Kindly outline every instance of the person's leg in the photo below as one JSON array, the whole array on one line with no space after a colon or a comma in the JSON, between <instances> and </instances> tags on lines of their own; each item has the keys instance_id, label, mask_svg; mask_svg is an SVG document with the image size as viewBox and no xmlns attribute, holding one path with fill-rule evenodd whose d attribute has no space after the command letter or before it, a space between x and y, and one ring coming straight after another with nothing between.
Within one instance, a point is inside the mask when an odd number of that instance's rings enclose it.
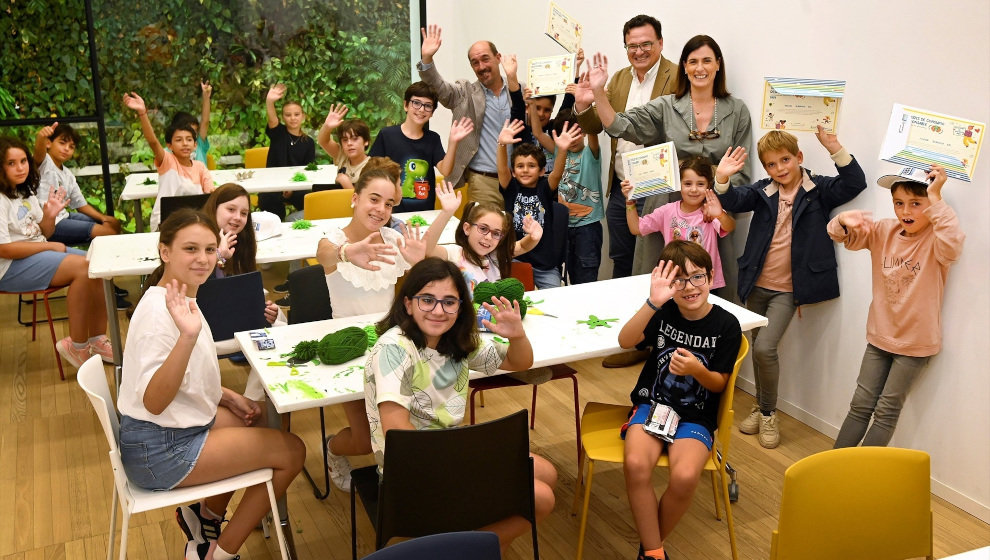
<instances>
[{"instance_id":1,"label":"person's leg","mask_svg":"<svg viewBox=\"0 0 990 560\"><path fill-rule=\"evenodd\" d=\"M56 223L53 233L48 239L49 241L58 242L71 246L88 243L92 237L92 232L95 228L97 223L86 215L78 213L71 213L65 218Z\"/></svg>"},{"instance_id":2,"label":"person's leg","mask_svg":"<svg viewBox=\"0 0 990 560\"><path fill-rule=\"evenodd\" d=\"M555 268L551 269L538 269L534 267L533 269L534 281L535 286L539 289L548 289L562 286L561 285L561 271Z\"/></svg>"},{"instance_id":3,"label":"person's leg","mask_svg":"<svg viewBox=\"0 0 990 560\"><path fill-rule=\"evenodd\" d=\"M895 429L904 401L911 386L928 364L930 357L914 357L892 354L892 365L874 411L873 422L862 441L864 446L886 446L889 442Z\"/></svg>"},{"instance_id":4,"label":"person's leg","mask_svg":"<svg viewBox=\"0 0 990 560\"><path fill-rule=\"evenodd\" d=\"M497 178L471 172L467 172L466 180L468 189L467 194L469 201L484 202L492 202L500 207L504 207L504 200L499 190L499 183Z\"/></svg>"},{"instance_id":5,"label":"person's leg","mask_svg":"<svg viewBox=\"0 0 990 560\"><path fill-rule=\"evenodd\" d=\"M258 210L270 212L278 216L281 221L285 218L285 200L281 192L263 192L258 194Z\"/></svg>"},{"instance_id":6,"label":"person's leg","mask_svg":"<svg viewBox=\"0 0 990 560\"><path fill-rule=\"evenodd\" d=\"M661 539L665 541L690 505L704 466L710 455L710 450L706 444L699 439L685 437L676 440L668 446L668 451L670 466L670 477L668 486L661 498L659 508L660 530Z\"/></svg>"},{"instance_id":7,"label":"person's leg","mask_svg":"<svg viewBox=\"0 0 990 560\"><path fill-rule=\"evenodd\" d=\"M348 427L343 428L332 437L330 451L337 455L347 456L364 455L372 452L370 437L370 427L368 421L364 400L346 402L340 405L343 408L348 421Z\"/></svg>"},{"instance_id":8,"label":"person's leg","mask_svg":"<svg viewBox=\"0 0 990 560\"><path fill-rule=\"evenodd\" d=\"M663 442L643 430L642 424L630 425L625 435L624 461L623 466L627 495L637 531L644 550L653 550L662 547L662 539L657 497L652 482L652 475L663 449Z\"/></svg>"},{"instance_id":9,"label":"person's leg","mask_svg":"<svg viewBox=\"0 0 990 560\"><path fill-rule=\"evenodd\" d=\"M218 407L216 422L210 432L194 468L178 487L191 486L219 480L261 468L273 468L273 487L277 497L283 496L287 487L303 468L306 450L302 441L297 435L268 428L248 428L226 408ZM266 485L257 485L246 489L236 510L217 541L218 546L227 552L236 553L255 527L270 508ZM217 496L207 500L207 505L211 511L222 515L230 496Z\"/></svg>"},{"instance_id":10,"label":"person's leg","mask_svg":"<svg viewBox=\"0 0 990 560\"><path fill-rule=\"evenodd\" d=\"M868 343L865 350L857 380L857 385L850 403L850 408L837 436L834 448L852 447L859 444L867 430L881 392L883 389L891 367L893 355L878 348Z\"/></svg>"},{"instance_id":11,"label":"person's leg","mask_svg":"<svg viewBox=\"0 0 990 560\"><path fill-rule=\"evenodd\" d=\"M609 232L609 256L613 262L613 278L631 276L636 237L629 232L626 220L625 197L622 193L619 179L613 176L612 188L609 195L605 211L607 224Z\"/></svg>"},{"instance_id":12,"label":"person's leg","mask_svg":"<svg viewBox=\"0 0 990 560\"><path fill-rule=\"evenodd\" d=\"M534 462L534 479L535 513L537 521L544 519L552 512L555 504L554 490L557 479L557 472L551 463L542 457L531 453L530 455ZM530 530L530 524L526 519L520 516L514 516L483 527L478 530L494 532L498 536L503 556L512 542L512 541Z\"/></svg>"},{"instance_id":13,"label":"person's leg","mask_svg":"<svg viewBox=\"0 0 990 560\"><path fill-rule=\"evenodd\" d=\"M69 254L61 261L52 278L50 286L68 286L67 305L69 332L72 341L77 344L85 344L92 335L106 333L106 311L103 301L102 280L88 278L88 264L84 256L76 254Z\"/></svg>"},{"instance_id":14,"label":"person's leg","mask_svg":"<svg viewBox=\"0 0 990 560\"><path fill-rule=\"evenodd\" d=\"M601 251L603 240L603 231L601 221L581 226L569 228L569 237L567 267L567 275L571 285L597 281L601 257Z\"/></svg>"},{"instance_id":15,"label":"person's leg","mask_svg":"<svg viewBox=\"0 0 990 560\"><path fill-rule=\"evenodd\" d=\"M754 331L753 361L758 397L758 403L762 413L766 415L776 410L779 369L778 345L792 318L796 309L793 300L793 294L786 292L777 292L756 287L750 295L747 302L747 308L768 318L768 325Z\"/></svg>"}]
</instances>

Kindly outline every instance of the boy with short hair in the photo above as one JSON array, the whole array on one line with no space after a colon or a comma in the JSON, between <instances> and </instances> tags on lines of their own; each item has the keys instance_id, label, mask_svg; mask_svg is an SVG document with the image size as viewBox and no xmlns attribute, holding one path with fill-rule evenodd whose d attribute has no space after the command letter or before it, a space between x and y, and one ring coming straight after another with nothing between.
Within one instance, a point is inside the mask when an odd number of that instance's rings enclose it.
<instances>
[{"instance_id":1,"label":"boy with short hair","mask_svg":"<svg viewBox=\"0 0 990 560\"><path fill-rule=\"evenodd\" d=\"M193 159L196 145L196 132L190 124L171 124L166 128L165 139L169 152L163 148L155 134L154 129L147 114L147 108L142 98L135 93L124 93L123 102L125 106L138 113L141 122L142 132L154 155L154 163L159 175L159 188L150 220L150 231L157 231L160 220L160 202L162 197L210 193L214 190L213 180L204 163Z\"/></svg>"},{"instance_id":2,"label":"boy with short hair","mask_svg":"<svg viewBox=\"0 0 990 560\"><path fill-rule=\"evenodd\" d=\"M208 166L208 154L210 147L210 143L208 139L208 134L211 106L212 85L205 81L200 84L202 95L201 115L199 121L191 114L187 112L179 112L174 115L171 124L177 125L184 124L190 124L197 133L197 138L196 149L193 156L195 160L199 161Z\"/></svg>"},{"instance_id":3,"label":"boy with short hair","mask_svg":"<svg viewBox=\"0 0 990 560\"><path fill-rule=\"evenodd\" d=\"M801 167L804 159L795 136L782 130L772 130L762 137L758 144L759 157L769 177L749 185L729 189L729 177L743 168L746 157L745 149L728 150L716 169L715 188L724 209L733 212L754 212L743 254L738 260L738 295L749 309L768 318L769 324L753 331L753 361L758 404L739 425L740 433L759 434L759 444L767 449L779 446L780 436L776 412L779 365L777 346L798 306L826 301L840 296L834 246L825 229L833 209L850 201L866 188L865 176L857 161L844 149L835 136L819 126L816 136L835 163L839 176L832 177L817 175Z\"/></svg>"},{"instance_id":4,"label":"boy with short hair","mask_svg":"<svg viewBox=\"0 0 990 560\"><path fill-rule=\"evenodd\" d=\"M343 119L349 109L344 105L338 104L332 106L318 134L317 142L333 160L338 169L336 181L340 188L353 189L354 185L368 161L369 157L366 152L371 142L369 126L362 119ZM333 138L336 130L337 141Z\"/></svg>"},{"instance_id":5,"label":"boy with short hair","mask_svg":"<svg viewBox=\"0 0 990 560\"><path fill-rule=\"evenodd\" d=\"M713 276L712 258L700 244L677 239L663 248L658 266L652 271L649 296L639 310L623 327L618 336L619 345L624 349L653 347L630 396L633 406L629 419L620 431L625 440L624 469L628 499L641 542L638 560L667 560L662 545L689 506L702 471L711 453L721 393L734 388L727 386L741 342L741 327L733 314L708 302ZM650 477L665 446L670 460L670 481L659 503ZM678 417L677 425L664 430L654 429L650 420Z\"/></svg>"},{"instance_id":6,"label":"boy with short hair","mask_svg":"<svg viewBox=\"0 0 990 560\"><path fill-rule=\"evenodd\" d=\"M555 165L549 179L552 188L557 180L559 201L567 207L569 212L568 237L566 267L569 284L577 284L597 281L603 241L603 231L601 221L604 216L604 206L602 200L601 165L598 136L583 134L571 109L560 111L555 120L552 131L557 151Z\"/></svg>"},{"instance_id":7,"label":"boy with short hair","mask_svg":"<svg viewBox=\"0 0 990 560\"><path fill-rule=\"evenodd\" d=\"M122 225L116 218L102 213L87 202L74 175L64 164L73 157L76 147L80 140L79 134L68 124L56 124L40 129L36 136L35 149L35 158L39 165L40 180L37 196L40 203L47 202L50 193L61 187L65 190L69 206L77 211L70 214L65 208L57 214L54 232L47 240L72 245L86 244L98 236L120 234Z\"/></svg>"},{"instance_id":8,"label":"boy with short hair","mask_svg":"<svg viewBox=\"0 0 990 560\"><path fill-rule=\"evenodd\" d=\"M401 185L403 197L398 209L404 212L433 210L435 205L435 168L446 177L452 170L458 143L474 130L473 122L467 117L451 122L448 150L444 152L440 137L437 133L426 128L437 106L438 100L435 90L421 80L409 86L404 93L404 110L407 116L402 124L381 129L370 150L369 155L388 157L400 164L402 171Z\"/></svg>"},{"instance_id":9,"label":"boy with short hair","mask_svg":"<svg viewBox=\"0 0 990 560\"><path fill-rule=\"evenodd\" d=\"M942 198L941 191L947 179L945 168L933 164L928 172L906 168L898 175L886 175L878 180L879 186L890 189L896 218L873 221L870 213L857 210L843 211L828 223L829 236L851 250L867 249L871 253L873 298L870 305L867 326L867 345L850 408L836 439L835 448L856 446L861 441L864 446L884 446L889 443L911 384L925 368L930 358L941 350L941 307L949 266L959 258L965 237L954 212Z\"/></svg>"},{"instance_id":10,"label":"boy with short hair","mask_svg":"<svg viewBox=\"0 0 990 560\"><path fill-rule=\"evenodd\" d=\"M496 159L500 193L503 197L505 211L511 216L517 240L527 235L523 228L524 217L529 216L543 227L543 234L536 246L528 252L516 257L518 261L530 263L533 268L534 282L537 288L544 289L561 286L561 272L554 256L553 205L556 199L557 186L563 173L563 164L560 157L551 176L544 175L545 158L542 147L522 142L517 136L525 127L521 120L505 123L497 139ZM511 168L507 149L508 144L516 144L511 154ZM555 175L556 179L552 184L549 178ZM568 136L567 144L571 143Z\"/></svg>"}]
</instances>

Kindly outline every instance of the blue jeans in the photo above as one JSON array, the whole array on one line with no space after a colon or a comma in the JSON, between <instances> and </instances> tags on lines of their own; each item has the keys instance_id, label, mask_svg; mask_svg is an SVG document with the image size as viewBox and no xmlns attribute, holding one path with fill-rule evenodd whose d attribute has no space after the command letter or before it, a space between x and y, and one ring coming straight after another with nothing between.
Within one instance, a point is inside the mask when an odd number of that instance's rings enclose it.
<instances>
[{"instance_id":1,"label":"blue jeans","mask_svg":"<svg viewBox=\"0 0 990 560\"><path fill-rule=\"evenodd\" d=\"M603 240L603 232L602 223L598 222L568 228L568 253L566 259L566 271L569 284L577 284L597 281L601 257L601 252Z\"/></svg>"},{"instance_id":2,"label":"blue jeans","mask_svg":"<svg viewBox=\"0 0 990 560\"><path fill-rule=\"evenodd\" d=\"M122 415L120 425L120 446L121 460L129 480L140 487L151 490L169 490L179 485L193 469L203 448L213 421L209 425L185 428L170 428Z\"/></svg>"},{"instance_id":3,"label":"blue jeans","mask_svg":"<svg viewBox=\"0 0 990 560\"><path fill-rule=\"evenodd\" d=\"M545 269L538 269L534 267L533 269L534 283L538 289L547 289L559 287L561 286L561 272L559 268Z\"/></svg>"},{"instance_id":4,"label":"blue jeans","mask_svg":"<svg viewBox=\"0 0 990 560\"><path fill-rule=\"evenodd\" d=\"M98 222L89 216L78 212L70 213L70 214L56 224L53 234L48 240L54 242L60 242L67 245L77 245L90 242L92 239L91 233L93 228Z\"/></svg>"},{"instance_id":5,"label":"blue jeans","mask_svg":"<svg viewBox=\"0 0 990 560\"><path fill-rule=\"evenodd\" d=\"M621 191L620 180L613 174L612 181L612 186L606 207L606 218L609 234L609 256L613 262L613 278L626 277L632 275L633 260L636 242L636 237L629 231L626 219L625 198ZM641 215L644 199L638 199L637 206Z\"/></svg>"}]
</instances>

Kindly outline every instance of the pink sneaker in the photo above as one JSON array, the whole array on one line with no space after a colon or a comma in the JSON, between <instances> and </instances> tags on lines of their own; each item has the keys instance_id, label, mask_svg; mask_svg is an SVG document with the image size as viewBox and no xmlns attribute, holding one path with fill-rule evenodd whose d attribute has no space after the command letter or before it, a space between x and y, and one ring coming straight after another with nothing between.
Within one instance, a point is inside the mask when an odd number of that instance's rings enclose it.
<instances>
[{"instance_id":1,"label":"pink sneaker","mask_svg":"<svg viewBox=\"0 0 990 560\"><path fill-rule=\"evenodd\" d=\"M100 335L96 340L90 343L88 349L92 355L100 355L104 363L113 363L113 351L111 343L109 339L106 335Z\"/></svg>"},{"instance_id":2,"label":"pink sneaker","mask_svg":"<svg viewBox=\"0 0 990 560\"><path fill-rule=\"evenodd\" d=\"M57 350L63 359L67 361L74 367L79 368L87 360L91 357L90 351L88 346L81 349L76 349L73 344L71 337L67 337L60 340L56 345Z\"/></svg>"}]
</instances>

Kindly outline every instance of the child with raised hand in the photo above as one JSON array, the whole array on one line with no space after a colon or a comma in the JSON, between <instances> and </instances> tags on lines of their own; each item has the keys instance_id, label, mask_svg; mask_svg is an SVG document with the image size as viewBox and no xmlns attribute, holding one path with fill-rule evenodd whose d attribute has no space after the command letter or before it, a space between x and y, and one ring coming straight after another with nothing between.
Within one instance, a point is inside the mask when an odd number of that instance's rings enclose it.
<instances>
[{"instance_id":1,"label":"child with raised hand","mask_svg":"<svg viewBox=\"0 0 990 560\"><path fill-rule=\"evenodd\" d=\"M857 446L861 441L864 446L884 446L888 444L895 429L903 403L912 384L925 368L931 358L941 350L941 308L949 267L960 257L965 237L953 209L943 200L941 192L947 178L945 168L933 164L928 172L906 168L899 174L880 177L878 185L890 189L896 218L874 221L870 213L857 210L843 211L828 223L828 236L851 250L867 249L871 252L873 297L869 310L867 325L867 346L848 413L836 439L835 448ZM900 262L906 266L889 266Z\"/></svg>"},{"instance_id":2,"label":"child with raised hand","mask_svg":"<svg viewBox=\"0 0 990 560\"><path fill-rule=\"evenodd\" d=\"M512 119L524 119L519 113L524 112L526 119L526 127L522 133L524 140L543 147L547 161L545 172L550 173L553 168L556 148L552 135L556 118L552 118L553 111L556 101L556 95L544 95L535 97L532 88L525 87L521 98L512 97L513 108L512 113ZM585 60L584 49L579 47L575 60L575 82L567 85L556 117L572 114L575 101L574 93L577 88L577 79L580 75L580 68ZM520 101L522 109L517 111L516 106Z\"/></svg>"},{"instance_id":3,"label":"child with raised hand","mask_svg":"<svg viewBox=\"0 0 990 560\"><path fill-rule=\"evenodd\" d=\"M105 362L113 362L112 348L105 334L107 322L101 280L89 278L85 252L45 238L54 232L56 216L66 207L68 196L63 187L54 188L43 205L36 196L39 176L27 146L21 140L11 137L0 137L0 241L0 291L13 292L39 291L54 286L69 286L67 298L69 336L55 343L58 353L76 369L92 355L100 355Z\"/></svg>"},{"instance_id":4,"label":"child with raised hand","mask_svg":"<svg viewBox=\"0 0 990 560\"><path fill-rule=\"evenodd\" d=\"M196 131L189 123L171 124L166 128L165 139L168 151L161 146L147 113L147 109L144 100L135 93L124 93L123 102L126 107L136 112L139 116L143 135L154 155L154 163L159 175L159 189L150 220L151 231L157 231L160 220L160 201L162 197L188 195L213 192L214 186L212 178L204 163L193 159L196 146Z\"/></svg>"},{"instance_id":5,"label":"child with raised hand","mask_svg":"<svg viewBox=\"0 0 990 560\"><path fill-rule=\"evenodd\" d=\"M512 226L518 239L527 235L523 227L527 217L539 224L543 230L543 234L534 248L516 260L532 264L535 284L540 290L561 286L561 270L555 260L552 236L553 222L553 204L556 198L556 189L563 172L563 164L558 161L550 177L543 175L545 157L541 148L531 144L521 143L512 150L511 167L506 146L522 141L517 136L524 126L521 120L505 121L499 136L496 154L500 192L503 196L505 212L512 217Z\"/></svg>"},{"instance_id":6,"label":"child with raised hand","mask_svg":"<svg viewBox=\"0 0 990 560\"><path fill-rule=\"evenodd\" d=\"M523 230L527 235L517 241L508 215L502 207L490 202L470 202L464 209L461 220L455 233L455 245L436 245L430 255L453 262L462 271L472 294L476 285L484 281L494 282L511 276L511 263L513 258L530 250L538 244L544 229L530 216L524 218ZM437 199L441 205L441 214L430 227L426 234L427 244L435 244L449 220L460 206L462 194L454 190L452 183L444 182L437 186Z\"/></svg>"},{"instance_id":7,"label":"child with raised hand","mask_svg":"<svg viewBox=\"0 0 990 560\"><path fill-rule=\"evenodd\" d=\"M194 300L199 287L213 273L220 233L206 214L185 208L170 215L162 225L158 246L162 263L149 278L149 286L139 302L131 320L124 351L122 379L117 404L121 414L120 429L121 459L130 482L150 490L165 490L217 481L261 468L273 468L272 482L276 496L282 496L304 464L305 446L295 434L262 427L263 413L258 404L223 386L212 335ZM247 487L233 516L221 532L221 525L231 493L210 497L198 503L177 508L176 518L187 539L185 559L224 560L237 558L236 553L270 507L265 484Z\"/></svg>"},{"instance_id":8,"label":"child with raised hand","mask_svg":"<svg viewBox=\"0 0 990 560\"><path fill-rule=\"evenodd\" d=\"M463 421L470 369L490 376L500 369L514 371L525 370L533 364L532 348L522 325L519 303L493 297L492 302L482 304L492 315L492 321L484 321L484 325L498 335L508 340L505 344L492 341L483 343L479 336L471 296L461 271L453 263L437 258L428 258L413 266L409 272L387 314L376 326L379 337L367 360L365 368L365 405L367 417L374 428L371 439L376 461L380 470L384 462L386 434L389 429L441 429L459 425ZM557 477L555 467L544 458L531 454L534 469L535 513L537 521L545 518L553 509L555 501L553 490ZM526 519L515 516L478 529L497 533L503 553L514 539L530 529ZM428 399L432 406L419 407L422 398Z\"/></svg>"},{"instance_id":9,"label":"child with raised hand","mask_svg":"<svg viewBox=\"0 0 990 560\"><path fill-rule=\"evenodd\" d=\"M708 301L713 269L711 256L699 244L676 239L664 246L658 266L652 271L649 296L639 310L623 327L618 336L621 348L651 347L650 354L630 395L633 406L628 422L620 429L625 441L623 466L628 499L641 544L638 558L644 560L667 560L663 545L690 504L705 464L710 456L721 393L734 388L727 386L741 342L741 330L738 320L730 313ZM670 481L661 499L657 500L652 481L652 473L665 447L670 461ZM646 427L651 417L659 418L667 412L680 419L675 432L659 434L648 432Z\"/></svg>"},{"instance_id":10,"label":"child with raised hand","mask_svg":"<svg viewBox=\"0 0 990 560\"><path fill-rule=\"evenodd\" d=\"M840 296L834 244L825 229L833 209L850 201L866 188L865 176L859 164L840 143L836 137L819 126L816 137L835 163L838 176L817 175L801 167L803 156L795 136L783 130L771 130L758 141L759 157L769 177L750 185L730 187L729 177L745 168L746 150L741 147L727 149L716 170L715 189L723 207L730 212L753 212L743 255L738 260L738 295L749 309L768 318L769 325L753 330L752 355L758 404L739 425L740 433L757 434L761 446L771 449L779 445L780 435L776 411L780 371L777 347L797 308L801 305L823 302Z\"/></svg>"},{"instance_id":11,"label":"child with raised hand","mask_svg":"<svg viewBox=\"0 0 990 560\"><path fill-rule=\"evenodd\" d=\"M202 103L200 119L198 120L191 114L187 112L179 112L174 115L172 121L172 125L190 124L197 134L197 138L196 149L194 153L194 159L208 166L208 154L210 147L210 143L208 139L208 133L211 108L212 85L208 81L203 81L200 85L202 93Z\"/></svg>"},{"instance_id":12,"label":"child with raised hand","mask_svg":"<svg viewBox=\"0 0 990 560\"><path fill-rule=\"evenodd\" d=\"M39 202L46 202L51 192L60 188L66 192L69 207L77 211L70 214L65 208L56 216L55 229L49 240L70 245L77 245L90 242L94 237L119 234L121 230L121 224L116 218L102 213L87 202L74 175L65 165L73 156L80 139L79 134L69 125L56 122L39 130L36 137L34 154L40 177L37 195Z\"/></svg>"},{"instance_id":13,"label":"child with raised hand","mask_svg":"<svg viewBox=\"0 0 990 560\"><path fill-rule=\"evenodd\" d=\"M626 198L627 222L630 231L634 236L647 235L659 232L665 241L684 240L696 242L703 246L712 258L714 264L712 289L716 290L725 286L717 240L735 230L735 220L724 211L714 191L714 174L711 162L705 156L692 156L680 162L681 200L667 203L645 216L639 217L635 200L628 199L633 187L629 180L623 180L621 184L622 191Z\"/></svg>"},{"instance_id":14,"label":"child with raised hand","mask_svg":"<svg viewBox=\"0 0 990 560\"><path fill-rule=\"evenodd\" d=\"M315 142L303 130L306 116L299 101L289 100L284 102L281 111L284 124L280 122L275 105L277 101L284 98L287 89L284 84L279 83L271 87L266 95L267 135L270 142L266 166L273 167L303 166L315 161ZM301 190L270 193L259 193L259 209L270 212L284 219L286 214L285 203L290 203L298 210L302 211L304 195L310 192Z\"/></svg>"},{"instance_id":15,"label":"child with raised hand","mask_svg":"<svg viewBox=\"0 0 990 560\"><path fill-rule=\"evenodd\" d=\"M371 140L369 127L362 119L343 119L349 110L344 104L337 104L332 106L318 134L317 142L333 160L338 169L336 182L341 188L352 189L363 169L370 159L366 152ZM335 141L333 136L335 131L339 141Z\"/></svg>"}]
</instances>

